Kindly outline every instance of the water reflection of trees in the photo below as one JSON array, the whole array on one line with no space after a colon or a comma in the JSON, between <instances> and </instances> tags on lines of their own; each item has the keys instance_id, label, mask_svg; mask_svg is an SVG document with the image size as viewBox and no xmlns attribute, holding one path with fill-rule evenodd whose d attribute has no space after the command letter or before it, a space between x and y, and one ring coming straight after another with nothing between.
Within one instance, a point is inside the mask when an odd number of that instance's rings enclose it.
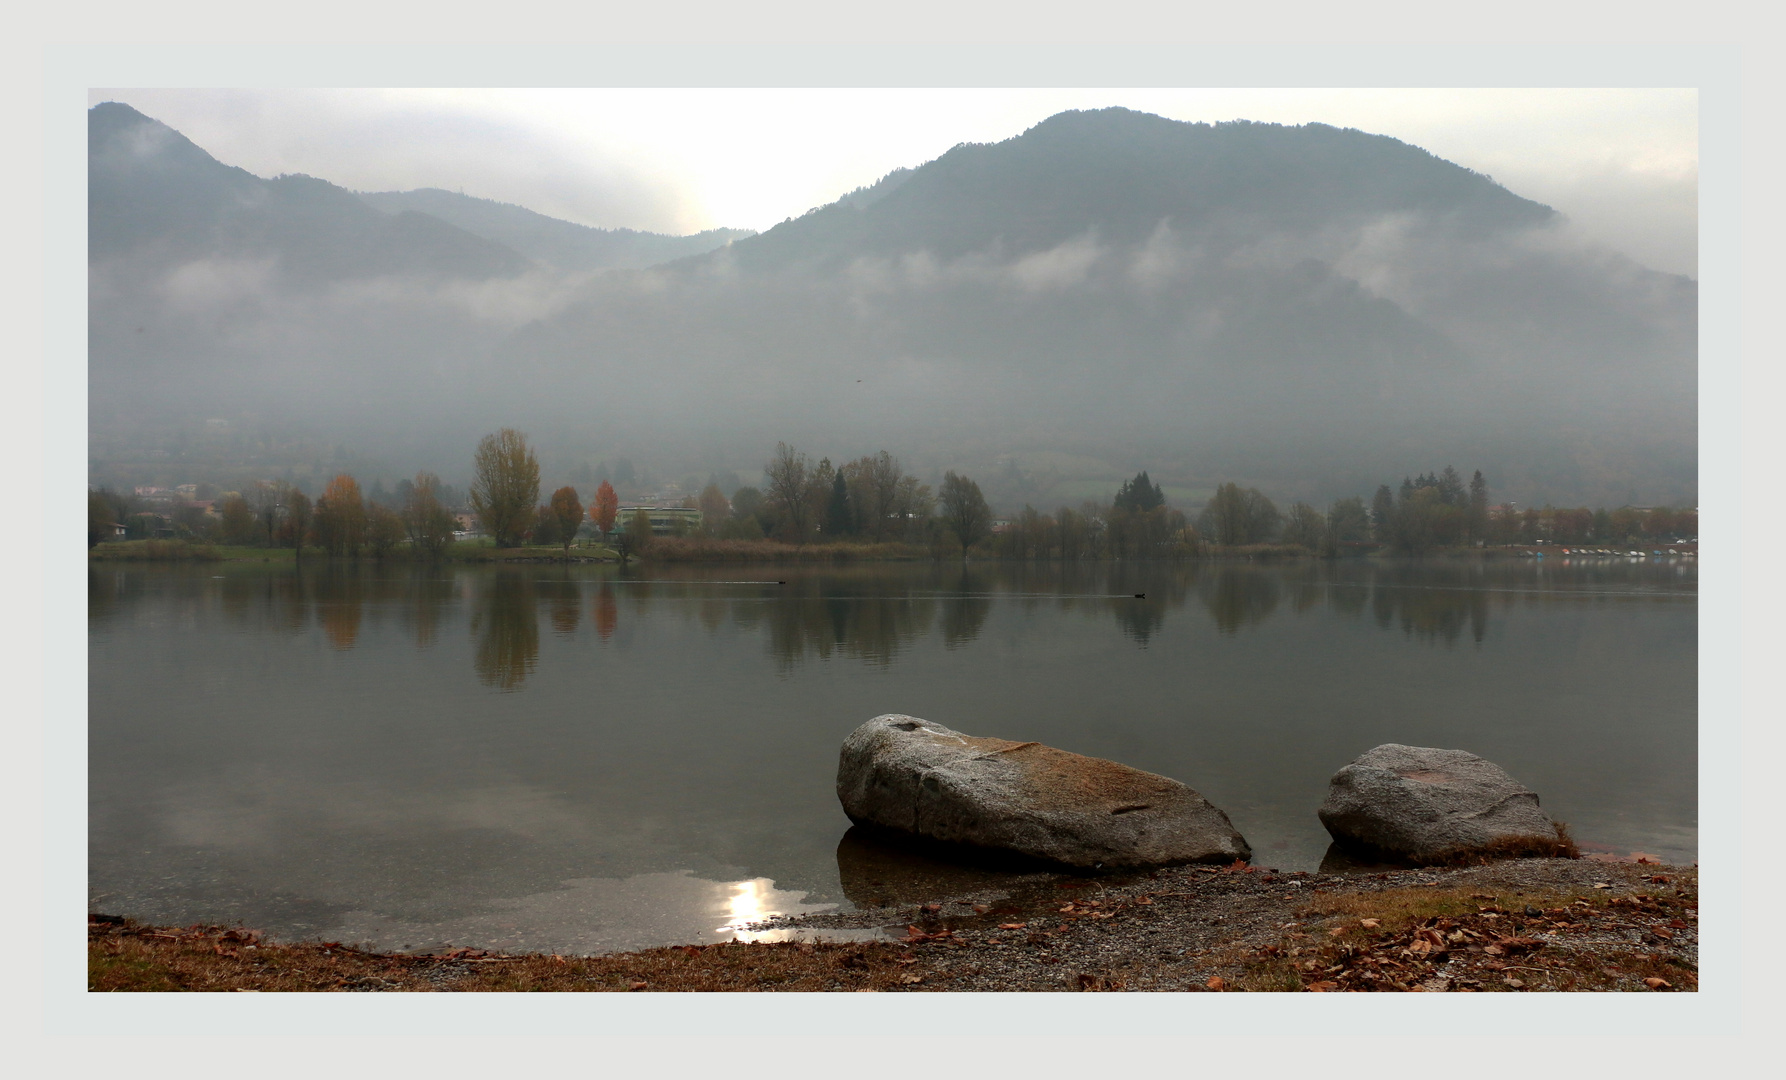
<instances>
[{"instance_id":1,"label":"water reflection of trees","mask_svg":"<svg viewBox=\"0 0 1786 1080\"><path fill-rule=\"evenodd\" d=\"M1487 627L1490 597L1480 571L1472 572L1471 568L1444 568L1393 566L1380 571L1371 588L1372 616L1381 629L1399 628L1408 635L1452 645L1468 630L1473 641L1482 642Z\"/></svg>"},{"instance_id":2,"label":"water reflection of trees","mask_svg":"<svg viewBox=\"0 0 1786 1080\"><path fill-rule=\"evenodd\" d=\"M529 574L497 569L475 596L470 628L477 639L473 663L481 682L505 691L517 689L536 666L540 647L536 594Z\"/></svg>"},{"instance_id":3,"label":"water reflection of trees","mask_svg":"<svg viewBox=\"0 0 1786 1080\"><path fill-rule=\"evenodd\" d=\"M555 575L536 579L535 584L548 615L554 633L567 636L574 634L580 625L582 614L580 583L571 577L568 568L560 567Z\"/></svg>"},{"instance_id":4,"label":"water reflection of trees","mask_svg":"<svg viewBox=\"0 0 1786 1080\"><path fill-rule=\"evenodd\" d=\"M1352 619L1431 642L1483 641L1492 614L1509 603L1545 601L1532 586L1555 588L1557 581L1537 581L1531 564L1304 560L1278 563L1146 562L841 567L789 575L790 581L739 591L737 581L718 587L696 574L684 582L593 579L564 568L491 569L327 564L259 568L92 568L89 573L89 612L96 625L145 595L167 590L206 597L220 616L245 630L305 634L316 628L334 650L358 649L382 623L394 622L423 648L434 642L463 596L470 601L476 672L485 684L510 691L520 686L538 665L542 615L554 635L575 636L587 622L604 643L617 634L623 599L644 616L661 616L668 598L676 614L716 632L724 623L763 631L769 651L785 667L808 657L846 657L885 667L933 632L945 649L964 649L983 635L996 602L1008 605L1021 618L1050 610L1109 625L1143 648L1150 645L1172 613L1194 599L1222 634L1236 634L1276 618L1316 615ZM1582 570L1562 588L1588 589L1604 581L1604 573Z\"/></svg>"},{"instance_id":5,"label":"water reflection of trees","mask_svg":"<svg viewBox=\"0 0 1786 1080\"><path fill-rule=\"evenodd\" d=\"M992 588L992 581L963 568L950 587L952 591L944 596L941 603L941 626L945 648L953 650L969 644L979 635L990 612L992 604L991 598L985 593Z\"/></svg>"},{"instance_id":6,"label":"water reflection of trees","mask_svg":"<svg viewBox=\"0 0 1786 1080\"><path fill-rule=\"evenodd\" d=\"M1125 562L1114 565L1104 581L1095 585L1088 582L1086 587L1110 594L1106 603L1124 634L1144 648L1163 625L1168 611L1184 606L1190 586L1197 576L1197 568L1181 564L1157 564Z\"/></svg>"},{"instance_id":7,"label":"water reflection of trees","mask_svg":"<svg viewBox=\"0 0 1786 1080\"><path fill-rule=\"evenodd\" d=\"M88 576L88 590L89 620L95 622L106 620L119 613L125 604L138 601L143 593L141 574L123 570L90 566Z\"/></svg>"},{"instance_id":8,"label":"water reflection of trees","mask_svg":"<svg viewBox=\"0 0 1786 1080\"><path fill-rule=\"evenodd\" d=\"M935 620L938 600L913 589L909 578L888 576L795 577L766 600L740 599L733 602L734 621L743 628L763 627L767 631L769 650L785 668L811 655L824 660L836 654L885 666L915 640L928 632Z\"/></svg>"},{"instance_id":9,"label":"water reflection of trees","mask_svg":"<svg viewBox=\"0 0 1786 1080\"><path fill-rule=\"evenodd\" d=\"M455 599L457 590L453 578L436 567L416 567L400 581L392 584L400 586L397 605L403 624L413 637L418 647L426 648L432 644L439 627L443 612Z\"/></svg>"},{"instance_id":10,"label":"water reflection of trees","mask_svg":"<svg viewBox=\"0 0 1786 1080\"><path fill-rule=\"evenodd\" d=\"M606 642L612 638L618 625L618 605L611 582L603 581L593 602L593 620L595 629L600 640Z\"/></svg>"},{"instance_id":11,"label":"water reflection of trees","mask_svg":"<svg viewBox=\"0 0 1786 1080\"><path fill-rule=\"evenodd\" d=\"M1491 597L1487 575L1480 566L1397 563L1370 565L1305 562L1280 566L1206 565L1196 573L1198 596L1222 633L1231 633L1260 624L1282 612L1296 617L1325 609L1347 617L1361 617L1367 609L1379 627L1450 644L1468 632L1473 640L1481 641L1489 618Z\"/></svg>"},{"instance_id":12,"label":"water reflection of trees","mask_svg":"<svg viewBox=\"0 0 1786 1080\"><path fill-rule=\"evenodd\" d=\"M1280 578L1275 571L1248 566L1217 566L1198 576L1197 595L1209 612L1221 632L1230 634L1262 622L1275 612L1280 602Z\"/></svg>"},{"instance_id":13,"label":"water reflection of trees","mask_svg":"<svg viewBox=\"0 0 1786 1080\"><path fill-rule=\"evenodd\" d=\"M304 633L315 619L331 647L344 650L356 647L366 627L394 616L420 647L432 645L445 611L454 601L458 592L451 574L434 567L367 568L348 565L325 565L254 573L241 571L227 575L217 584L221 610L234 623L258 629L263 627L290 633Z\"/></svg>"},{"instance_id":14,"label":"water reflection of trees","mask_svg":"<svg viewBox=\"0 0 1786 1080\"><path fill-rule=\"evenodd\" d=\"M351 650L357 642L363 617L365 584L357 568L330 566L316 573L313 579L313 602L325 636L331 646L339 650Z\"/></svg>"}]
</instances>

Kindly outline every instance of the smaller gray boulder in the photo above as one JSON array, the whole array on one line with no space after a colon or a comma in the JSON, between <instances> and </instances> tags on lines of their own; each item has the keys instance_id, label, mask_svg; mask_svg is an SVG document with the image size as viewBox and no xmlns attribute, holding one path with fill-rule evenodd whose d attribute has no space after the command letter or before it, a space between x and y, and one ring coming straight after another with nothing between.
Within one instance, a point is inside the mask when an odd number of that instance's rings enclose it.
<instances>
[{"instance_id":1,"label":"smaller gray boulder","mask_svg":"<svg viewBox=\"0 0 1786 1080\"><path fill-rule=\"evenodd\" d=\"M844 810L853 822L946 843L1004 852L1077 869L1122 869L1250 858L1250 849L1222 811L1178 781L1106 760L1071 753L1035 743L969 736L915 717L889 713L862 724L843 742L836 788Z\"/></svg>"},{"instance_id":2,"label":"smaller gray boulder","mask_svg":"<svg viewBox=\"0 0 1786 1080\"><path fill-rule=\"evenodd\" d=\"M1564 854L1569 845L1539 805L1539 797L1493 763L1466 751L1384 744L1365 753L1334 775L1318 817L1338 843L1421 863L1447 862L1484 853L1511 856Z\"/></svg>"}]
</instances>

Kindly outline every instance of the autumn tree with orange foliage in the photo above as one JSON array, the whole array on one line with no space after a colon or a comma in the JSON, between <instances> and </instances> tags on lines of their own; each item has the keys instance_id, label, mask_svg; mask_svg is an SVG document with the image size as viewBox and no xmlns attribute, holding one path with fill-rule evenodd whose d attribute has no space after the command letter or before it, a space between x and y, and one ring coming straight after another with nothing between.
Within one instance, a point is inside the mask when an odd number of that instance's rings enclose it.
<instances>
[{"instance_id":1,"label":"autumn tree with orange foliage","mask_svg":"<svg viewBox=\"0 0 1786 1080\"><path fill-rule=\"evenodd\" d=\"M356 556L365 537L366 511L360 488L354 478L346 474L341 474L332 479L316 502L313 527L318 543L332 555Z\"/></svg>"},{"instance_id":2,"label":"autumn tree with orange foliage","mask_svg":"<svg viewBox=\"0 0 1786 1080\"><path fill-rule=\"evenodd\" d=\"M696 503L702 514L702 528L704 533L710 535L725 521L732 515L729 502L716 484L710 482L701 492Z\"/></svg>"},{"instance_id":3,"label":"autumn tree with orange foliage","mask_svg":"<svg viewBox=\"0 0 1786 1080\"><path fill-rule=\"evenodd\" d=\"M589 516L605 538L612 533L618 513L619 502L615 490L608 481L603 479L588 510Z\"/></svg>"},{"instance_id":4,"label":"autumn tree with orange foliage","mask_svg":"<svg viewBox=\"0 0 1786 1080\"><path fill-rule=\"evenodd\" d=\"M549 506L558 526L558 538L564 549L564 555L567 561L569 549L575 538L583 516L583 508L574 487L566 486L558 489L552 495Z\"/></svg>"}]
</instances>

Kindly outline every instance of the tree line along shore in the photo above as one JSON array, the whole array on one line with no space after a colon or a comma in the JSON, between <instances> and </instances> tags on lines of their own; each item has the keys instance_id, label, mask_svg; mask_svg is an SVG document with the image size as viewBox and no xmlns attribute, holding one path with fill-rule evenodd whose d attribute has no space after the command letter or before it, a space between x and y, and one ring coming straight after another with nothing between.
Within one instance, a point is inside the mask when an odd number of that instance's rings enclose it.
<instances>
[{"instance_id":1,"label":"tree line along shore","mask_svg":"<svg viewBox=\"0 0 1786 1080\"><path fill-rule=\"evenodd\" d=\"M575 486L562 486L541 502L539 458L523 433L504 428L482 439L474 454L475 479L463 497L426 471L368 497L352 474L340 473L313 499L297 485L275 480L160 509L138 496L101 487L89 491L89 546L95 558L157 560L352 558L473 561L540 559L625 562L922 560L950 557L1040 560L1503 553L1546 546L1642 552L1696 547L1697 511L1662 507L1569 508L1493 505L1480 470L1466 482L1453 467L1379 486L1372 497L1339 497L1323 509L1299 500L1281 508L1258 489L1224 481L1193 517L1168 504L1164 491L1143 469L1107 500L1092 499L1044 513L1029 505L1003 517L994 513L974 479L949 470L934 491L885 450L837 465L780 442L764 467L761 486L739 486L728 497L714 481L698 494L624 504L610 481L603 479L585 502Z\"/></svg>"}]
</instances>

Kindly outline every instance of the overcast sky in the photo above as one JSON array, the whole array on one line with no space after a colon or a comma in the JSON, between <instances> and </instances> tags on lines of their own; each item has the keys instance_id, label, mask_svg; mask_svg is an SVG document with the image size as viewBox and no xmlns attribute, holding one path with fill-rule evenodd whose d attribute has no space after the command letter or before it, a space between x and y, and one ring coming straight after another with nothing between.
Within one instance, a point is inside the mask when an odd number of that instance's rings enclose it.
<instances>
[{"instance_id":1,"label":"overcast sky","mask_svg":"<svg viewBox=\"0 0 1786 1080\"><path fill-rule=\"evenodd\" d=\"M1685 89L1232 89L751 89L374 89L95 89L89 101L121 100L181 131L219 159L263 176L300 171L358 190L455 189L589 225L684 233L719 226L765 229L903 166L921 165L958 143L1005 140L1062 109L1119 105L1190 121L1254 120L1293 124L1315 121L1389 135L1496 178L1516 193L1556 207L1585 235L1658 270L1697 275L1697 92Z\"/></svg>"}]
</instances>

